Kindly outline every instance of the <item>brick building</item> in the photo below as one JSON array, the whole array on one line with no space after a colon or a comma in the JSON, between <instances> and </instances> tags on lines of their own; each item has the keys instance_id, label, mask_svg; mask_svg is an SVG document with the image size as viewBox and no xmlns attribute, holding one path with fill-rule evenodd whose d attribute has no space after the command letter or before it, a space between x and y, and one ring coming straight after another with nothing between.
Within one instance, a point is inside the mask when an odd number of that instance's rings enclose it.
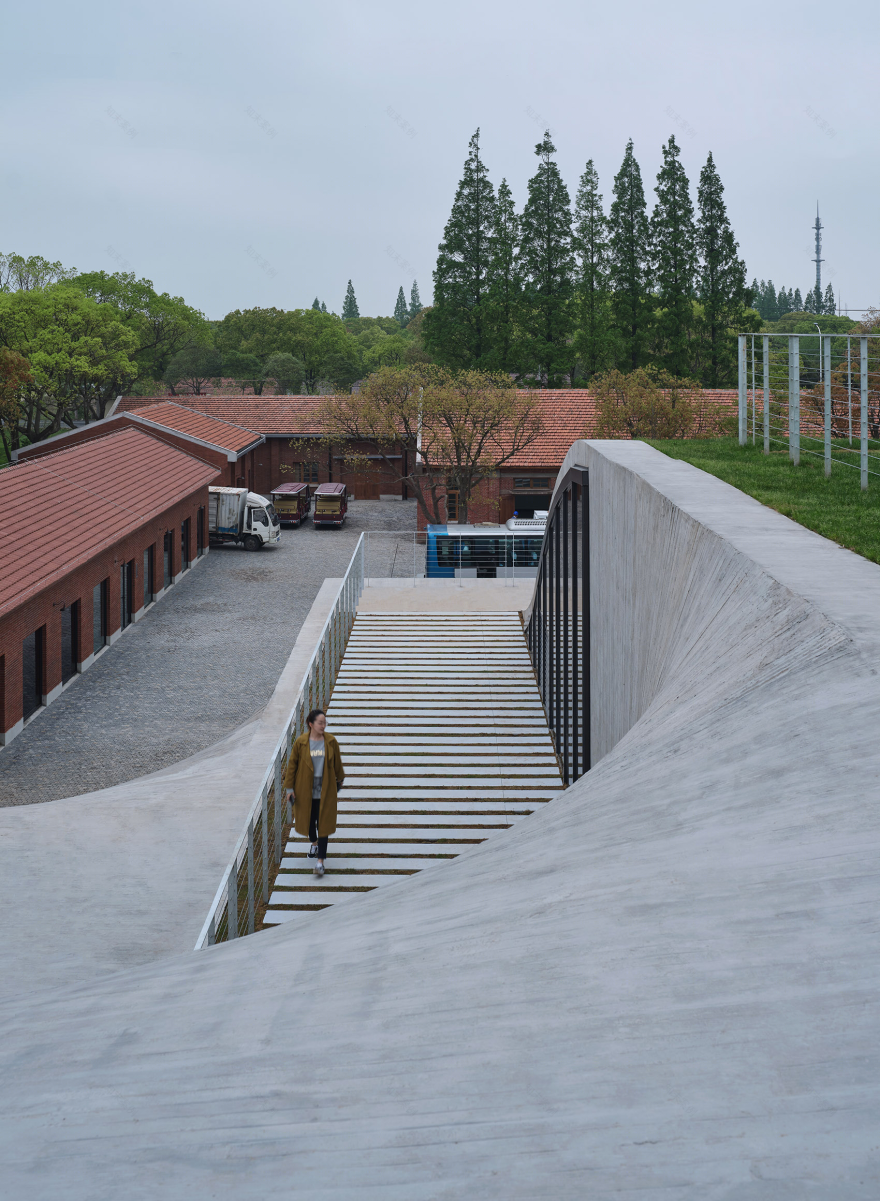
<instances>
[{"instance_id":1,"label":"brick building","mask_svg":"<svg viewBox=\"0 0 880 1201\"><path fill-rule=\"evenodd\" d=\"M408 495L399 478L411 469L406 449L399 449L400 472L389 470L367 444L355 444L357 449L377 460L376 470L360 476L344 471L342 455L322 448L310 455L307 442L321 437L319 412L326 398L318 396L262 396L234 394L185 397L185 407L237 427L259 432L266 441L253 452L255 491L266 494L283 481L302 480L312 483L345 482L351 494L364 499ZM495 477L484 482L470 500L469 521L505 522L516 511L523 514L548 506L558 470L570 446L577 438L594 436L599 416L595 397L587 388L532 391L539 403L544 430L540 438L505 464ZM737 393L735 389L703 390L706 414L736 413ZM153 398L124 398L119 408L131 415L140 415L166 403ZM453 492L447 499L448 521L457 521L457 499ZM420 512L419 525L425 525Z\"/></svg>"},{"instance_id":2,"label":"brick building","mask_svg":"<svg viewBox=\"0 0 880 1201\"><path fill-rule=\"evenodd\" d=\"M217 480L218 467L197 459L143 429L128 425L0 470L0 680L0 746L7 743L103 651L207 550L207 486Z\"/></svg>"},{"instance_id":3,"label":"brick building","mask_svg":"<svg viewBox=\"0 0 880 1201\"><path fill-rule=\"evenodd\" d=\"M406 497L406 490L398 478L409 470L405 450L392 457L400 459L400 474L379 463L370 446L354 443L355 448L378 462L376 470L361 474L345 471L342 454L322 447L309 451L308 442L322 438L319 413L326 397L306 396L210 395L182 397L189 409L231 425L258 431L264 441L253 454L254 491L265 495L281 483L306 481L311 484L338 482L345 483L350 494L361 499L378 499L382 496ZM132 416L140 416L161 404L154 398L123 398L119 410Z\"/></svg>"},{"instance_id":4,"label":"brick building","mask_svg":"<svg viewBox=\"0 0 880 1201\"><path fill-rule=\"evenodd\" d=\"M215 482L220 485L254 488L256 472L255 456L266 440L261 433L175 403L164 401L141 407L136 411L118 411L112 416L13 452L13 461L22 462L128 428L146 430L156 438L216 467L220 473Z\"/></svg>"}]
</instances>

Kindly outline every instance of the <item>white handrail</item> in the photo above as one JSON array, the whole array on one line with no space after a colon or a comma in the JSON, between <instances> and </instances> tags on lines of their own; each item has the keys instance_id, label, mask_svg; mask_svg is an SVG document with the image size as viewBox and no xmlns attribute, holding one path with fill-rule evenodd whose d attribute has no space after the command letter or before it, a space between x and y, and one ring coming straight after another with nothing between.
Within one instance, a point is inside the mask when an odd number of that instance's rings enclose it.
<instances>
[{"instance_id":1,"label":"white handrail","mask_svg":"<svg viewBox=\"0 0 880 1201\"><path fill-rule=\"evenodd\" d=\"M267 810L263 808L263 802L271 781L277 777L278 768L289 745L293 729L304 719L309 707L303 707L304 698L318 678L316 669L329 645L332 654L331 671L322 681L328 696L322 700L326 704L340 665L345 641L351 628L364 584L364 534L361 535L303 675L303 681L261 781L253 804L245 822L243 830L224 872L194 949L199 950L212 943L224 906L228 906L230 881L234 877L237 885L238 874L249 846L253 847L253 831L262 808L266 818ZM340 613L345 619L344 639L333 638ZM275 791L276 837L280 837L282 825L278 820L279 795ZM249 879L249 909L252 913L257 899L250 895L254 883ZM229 922L228 938L238 937L238 932Z\"/></svg>"}]
</instances>

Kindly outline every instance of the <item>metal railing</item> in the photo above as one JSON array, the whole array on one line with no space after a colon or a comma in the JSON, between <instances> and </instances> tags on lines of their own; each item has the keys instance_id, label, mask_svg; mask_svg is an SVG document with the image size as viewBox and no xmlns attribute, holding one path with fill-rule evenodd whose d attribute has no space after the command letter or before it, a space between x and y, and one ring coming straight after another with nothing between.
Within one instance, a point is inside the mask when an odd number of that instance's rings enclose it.
<instances>
[{"instance_id":1,"label":"metal railing","mask_svg":"<svg viewBox=\"0 0 880 1201\"><path fill-rule=\"evenodd\" d=\"M769 455L772 442L787 446L790 459L797 465L802 453L824 459L825 475L830 476L833 464L859 470L862 489L867 489L870 476L880 476L880 335L857 336L821 333L822 316L818 317L816 335L741 334L738 338L738 431L740 445L762 441L764 452Z\"/></svg>"},{"instance_id":2,"label":"metal railing","mask_svg":"<svg viewBox=\"0 0 880 1201\"><path fill-rule=\"evenodd\" d=\"M534 670L566 787L591 767L590 722L590 583L589 477L587 469L573 466L557 483L542 544L534 597L525 632Z\"/></svg>"},{"instance_id":3,"label":"metal railing","mask_svg":"<svg viewBox=\"0 0 880 1201\"><path fill-rule=\"evenodd\" d=\"M327 706L336 679L364 585L365 538L361 535L305 672L302 686L269 762L242 832L222 879L196 944L196 950L233 938L253 933L268 902L272 882L282 858L286 836L290 823L289 806L282 794L282 778L292 743L305 729L305 719L310 710Z\"/></svg>"},{"instance_id":4,"label":"metal railing","mask_svg":"<svg viewBox=\"0 0 880 1201\"><path fill-rule=\"evenodd\" d=\"M536 578L544 529L544 522L536 522L533 529L512 532L504 526L492 525L469 527L459 530L454 526L446 527L445 532L425 531L398 532L366 530L365 573L368 581L385 578L410 579L414 587L420 579L447 579L463 587L466 579L497 579L512 585L516 580Z\"/></svg>"}]
</instances>

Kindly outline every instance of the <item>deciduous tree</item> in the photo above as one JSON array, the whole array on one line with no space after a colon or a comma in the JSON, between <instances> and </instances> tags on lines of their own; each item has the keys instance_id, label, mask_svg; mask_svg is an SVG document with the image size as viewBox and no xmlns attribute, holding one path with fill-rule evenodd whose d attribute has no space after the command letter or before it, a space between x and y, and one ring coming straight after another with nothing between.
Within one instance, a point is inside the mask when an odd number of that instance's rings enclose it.
<instances>
[{"instance_id":1,"label":"deciduous tree","mask_svg":"<svg viewBox=\"0 0 880 1201\"><path fill-rule=\"evenodd\" d=\"M90 420L104 416L110 403L137 376L138 368L131 356L136 348L136 335L125 326L112 306L99 304L67 283L39 289L0 294L0 346L16 352L28 361L34 378L21 402L18 421L9 434L12 450L24 442L32 443L51 436L78 419Z\"/></svg>"},{"instance_id":2,"label":"deciduous tree","mask_svg":"<svg viewBox=\"0 0 880 1201\"><path fill-rule=\"evenodd\" d=\"M328 398L323 411L324 435L331 446L350 446L354 442L367 443L382 463L411 489L427 522L443 522L443 494L446 488L458 489L461 516L466 522L469 502L477 486L540 436L541 422L535 398L517 391L507 376L475 371L454 372L432 365L405 367L383 367L369 377L356 394ZM345 455L352 470L363 470L367 461L361 453L348 450Z\"/></svg>"}]
</instances>

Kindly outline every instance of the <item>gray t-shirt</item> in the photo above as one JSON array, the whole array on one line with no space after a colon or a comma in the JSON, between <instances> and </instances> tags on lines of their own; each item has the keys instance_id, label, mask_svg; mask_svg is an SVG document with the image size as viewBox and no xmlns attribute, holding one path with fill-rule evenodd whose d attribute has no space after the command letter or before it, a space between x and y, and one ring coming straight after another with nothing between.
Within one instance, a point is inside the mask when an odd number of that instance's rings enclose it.
<instances>
[{"instance_id":1,"label":"gray t-shirt","mask_svg":"<svg viewBox=\"0 0 880 1201\"><path fill-rule=\"evenodd\" d=\"M319 799L321 795L321 791L325 759L325 746L324 739L322 738L317 743L309 738L309 746L314 773L314 777L312 799Z\"/></svg>"}]
</instances>

